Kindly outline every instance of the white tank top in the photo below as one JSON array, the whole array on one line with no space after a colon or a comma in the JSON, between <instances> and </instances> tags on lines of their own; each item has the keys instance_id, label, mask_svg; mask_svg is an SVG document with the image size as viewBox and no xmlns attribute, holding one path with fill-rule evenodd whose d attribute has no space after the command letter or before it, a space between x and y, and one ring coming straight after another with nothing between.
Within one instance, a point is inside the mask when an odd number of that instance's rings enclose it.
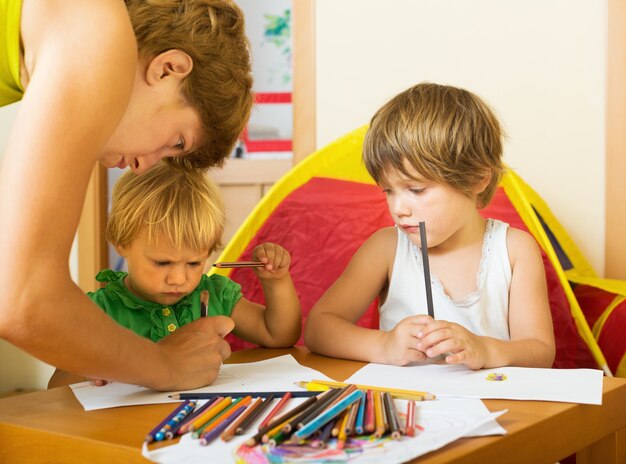
<instances>
[{"instance_id":1,"label":"white tank top","mask_svg":"<svg viewBox=\"0 0 626 464\"><path fill-rule=\"evenodd\" d=\"M483 241L482 254L476 281L477 290L461 300L453 301L446 293L439 279L431 273L434 318L458 323L479 336L489 336L503 340L510 340L508 317L509 292L511 280L511 268L506 241L508 224L488 218ZM409 316L428 313L421 251L413 244L405 233L398 228L398 241L394 265L386 301L379 309L379 326L381 330L390 331L402 320Z\"/></svg>"}]
</instances>

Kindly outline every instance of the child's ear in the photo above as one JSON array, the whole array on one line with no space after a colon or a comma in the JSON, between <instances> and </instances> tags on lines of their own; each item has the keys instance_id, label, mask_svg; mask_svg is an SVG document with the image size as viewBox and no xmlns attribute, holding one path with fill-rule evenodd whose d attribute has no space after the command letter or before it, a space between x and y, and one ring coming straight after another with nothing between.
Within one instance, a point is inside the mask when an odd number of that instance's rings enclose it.
<instances>
[{"instance_id":1,"label":"child's ear","mask_svg":"<svg viewBox=\"0 0 626 464\"><path fill-rule=\"evenodd\" d=\"M118 255L121 257L126 258L126 248L120 245L115 244L114 246Z\"/></svg>"},{"instance_id":2,"label":"child's ear","mask_svg":"<svg viewBox=\"0 0 626 464\"><path fill-rule=\"evenodd\" d=\"M193 59L186 53L177 49L173 49L164 52L153 58L148 65L146 71L146 80L149 85L154 85L168 78L173 78L181 81L190 73L193 68Z\"/></svg>"},{"instance_id":3,"label":"child's ear","mask_svg":"<svg viewBox=\"0 0 626 464\"><path fill-rule=\"evenodd\" d=\"M474 195L478 195L484 191L489 185L491 181L492 177L492 175L490 171L485 171L481 177L478 183L474 186L472 190L474 194Z\"/></svg>"}]
</instances>

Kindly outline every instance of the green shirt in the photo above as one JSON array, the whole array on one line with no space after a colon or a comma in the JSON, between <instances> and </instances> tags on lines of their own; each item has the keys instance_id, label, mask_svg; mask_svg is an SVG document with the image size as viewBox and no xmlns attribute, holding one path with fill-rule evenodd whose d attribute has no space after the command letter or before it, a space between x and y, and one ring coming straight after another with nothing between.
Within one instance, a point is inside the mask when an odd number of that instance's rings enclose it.
<instances>
[{"instance_id":1,"label":"green shirt","mask_svg":"<svg viewBox=\"0 0 626 464\"><path fill-rule=\"evenodd\" d=\"M230 316L234 307L242 296L241 286L228 278L217 274L209 276L203 275L200 283L192 293L184 297L174 305L166 306L141 299L129 291L124 284L124 279L128 273L104 269L95 277L99 282L108 282L105 287L94 292L87 292L88 296L110 316L121 325L132 330L136 333L156 342L183 325L200 318L200 292L207 289L209 293L208 316L214 316L219 315Z\"/></svg>"}]
</instances>

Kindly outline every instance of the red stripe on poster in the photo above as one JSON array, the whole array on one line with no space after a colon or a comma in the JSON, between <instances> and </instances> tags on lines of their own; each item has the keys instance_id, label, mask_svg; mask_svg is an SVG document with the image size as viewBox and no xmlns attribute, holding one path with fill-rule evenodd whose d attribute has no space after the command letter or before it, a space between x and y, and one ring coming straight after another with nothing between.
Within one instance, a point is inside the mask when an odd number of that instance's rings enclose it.
<instances>
[{"instance_id":1,"label":"red stripe on poster","mask_svg":"<svg viewBox=\"0 0 626 464\"><path fill-rule=\"evenodd\" d=\"M255 94L255 103L260 104L292 103L292 96L291 92L263 92Z\"/></svg>"},{"instance_id":2,"label":"red stripe on poster","mask_svg":"<svg viewBox=\"0 0 626 464\"><path fill-rule=\"evenodd\" d=\"M246 140L246 150L249 152L285 152L292 151L292 140L276 140Z\"/></svg>"}]
</instances>

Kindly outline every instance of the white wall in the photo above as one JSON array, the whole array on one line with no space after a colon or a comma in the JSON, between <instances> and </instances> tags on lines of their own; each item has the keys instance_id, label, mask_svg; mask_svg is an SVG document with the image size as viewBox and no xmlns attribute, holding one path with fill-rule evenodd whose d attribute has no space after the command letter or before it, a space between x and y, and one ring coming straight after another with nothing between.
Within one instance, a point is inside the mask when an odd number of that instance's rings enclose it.
<instances>
[{"instance_id":1,"label":"white wall","mask_svg":"<svg viewBox=\"0 0 626 464\"><path fill-rule=\"evenodd\" d=\"M604 273L605 169L604 134L605 126L606 0L316 0L317 146L321 147L338 137L368 122L378 107L395 94L418 82L429 81L463 87L480 95L497 111L509 135L505 148L505 162L516 170L544 199L599 274Z\"/></svg>"}]
</instances>

